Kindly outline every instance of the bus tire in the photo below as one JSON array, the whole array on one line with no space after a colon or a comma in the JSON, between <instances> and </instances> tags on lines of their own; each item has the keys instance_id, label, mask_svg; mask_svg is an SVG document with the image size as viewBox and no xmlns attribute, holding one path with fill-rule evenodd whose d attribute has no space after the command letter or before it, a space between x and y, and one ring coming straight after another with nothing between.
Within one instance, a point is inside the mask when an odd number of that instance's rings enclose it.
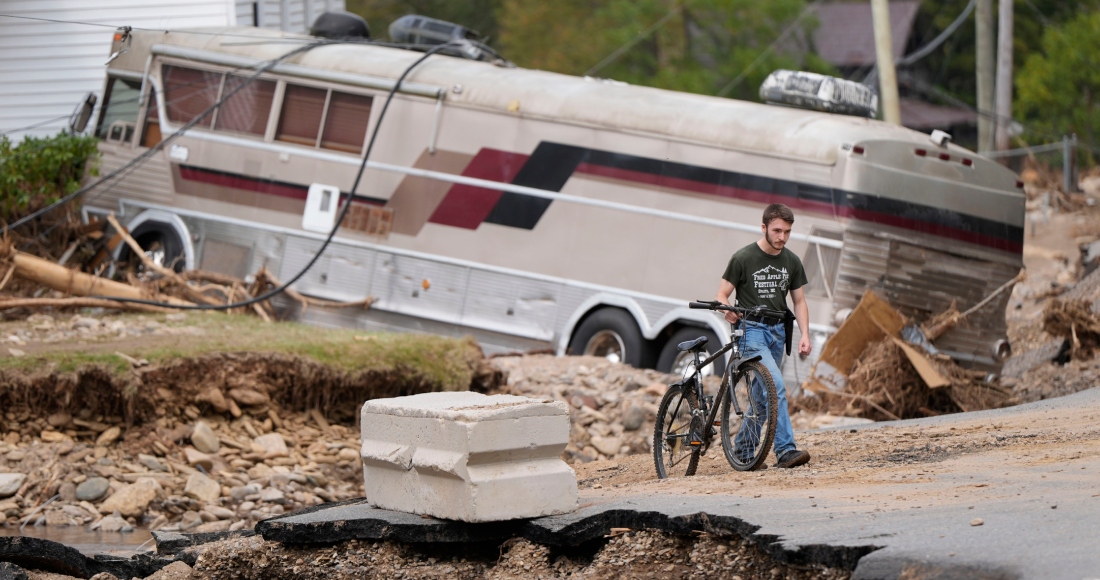
<instances>
[{"instance_id":1,"label":"bus tire","mask_svg":"<svg viewBox=\"0 0 1100 580\"><path fill-rule=\"evenodd\" d=\"M584 319L575 331L569 345L568 353L575 355L597 356L606 358L614 362L621 362L642 369L650 360L649 346L632 316L626 311L618 308L606 307L594 312Z\"/></svg>"},{"instance_id":2,"label":"bus tire","mask_svg":"<svg viewBox=\"0 0 1100 580\"><path fill-rule=\"evenodd\" d=\"M661 372L674 374L683 372L685 362L689 363L694 360L690 352L681 352L676 348L679 343L697 338L701 336L706 336L708 340L705 349L709 355L720 349L722 345L718 338L711 330L692 326L685 326L673 333L665 343L658 357L656 369ZM704 374L721 376L725 368L725 359L717 360L704 370Z\"/></svg>"},{"instance_id":3,"label":"bus tire","mask_svg":"<svg viewBox=\"0 0 1100 580\"><path fill-rule=\"evenodd\" d=\"M185 269L185 253L184 244L175 230L171 226L154 221L147 221L140 224L130 232L131 236L153 261L178 273ZM132 262L136 270L141 268L140 261L133 260L134 256L129 246L123 243L119 255L119 262Z\"/></svg>"}]
</instances>

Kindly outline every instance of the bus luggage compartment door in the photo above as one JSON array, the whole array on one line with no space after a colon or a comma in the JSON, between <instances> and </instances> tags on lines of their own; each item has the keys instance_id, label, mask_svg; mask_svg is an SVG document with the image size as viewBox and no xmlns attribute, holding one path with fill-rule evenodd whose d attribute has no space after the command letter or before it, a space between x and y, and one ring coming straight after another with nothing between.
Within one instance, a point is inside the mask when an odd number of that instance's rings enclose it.
<instances>
[{"instance_id":1,"label":"bus luggage compartment door","mask_svg":"<svg viewBox=\"0 0 1100 580\"><path fill-rule=\"evenodd\" d=\"M318 260L294 286L296 290L304 294L339 301L358 301L368 297L377 254L374 250L332 243ZM282 280L287 281L299 273L309 262L321 247L321 241L292 236L288 236L286 243L286 250L279 274Z\"/></svg>"}]
</instances>

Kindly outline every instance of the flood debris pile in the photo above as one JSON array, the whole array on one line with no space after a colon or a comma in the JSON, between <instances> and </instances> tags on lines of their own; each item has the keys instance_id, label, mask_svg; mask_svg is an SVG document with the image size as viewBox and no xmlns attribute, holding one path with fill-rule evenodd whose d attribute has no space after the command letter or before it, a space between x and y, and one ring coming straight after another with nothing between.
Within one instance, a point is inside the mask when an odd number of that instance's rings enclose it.
<instances>
[{"instance_id":1,"label":"flood debris pile","mask_svg":"<svg viewBox=\"0 0 1100 580\"><path fill-rule=\"evenodd\" d=\"M254 314L267 321L277 319L276 309L268 299L253 301L283 286L282 281L264 267L246 279L198 269L178 272L177 264L155 248L143 248L111 214L106 219L67 229L75 239L58 260L44 258L19 250L20 245L7 236L0 240L0 292L11 284L6 295L0 295L0 310L87 307L99 307L156 312L173 312L172 307L221 307L241 303L229 311ZM286 288L284 292L304 309L313 306L370 308L372 298L349 302L337 302L308 297ZM113 256L121 245L128 251L118 253L123 260L116 263ZM51 256L47 248L37 248L42 255Z\"/></svg>"},{"instance_id":2,"label":"flood debris pile","mask_svg":"<svg viewBox=\"0 0 1100 580\"><path fill-rule=\"evenodd\" d=\"M1093 309L1092 300L1051 298L1047 303L1043 312L1043 330L1051 336L1063 339L1065 343L1064 348L1069 358L1091 358L1100 346L1100 318Z\"/></svg>"},{"instance_id":3,"label":"flood debris pile","mask_svg":"<svg viewBox=\"0 0 1100 580\"><path fill-rule=\"evenodd\" d=\"M878 420L894 420L1003 407L1017 403L1010 390L997 384L996 379L983 372L966 369L935 348L933 342L983 304L961 313L954 306L918 326L905 318L870 290L837 332L827 343L810 379L802 386L810 395L799 398L796 405L813 411Z\"/></svg>"}]
</instances>

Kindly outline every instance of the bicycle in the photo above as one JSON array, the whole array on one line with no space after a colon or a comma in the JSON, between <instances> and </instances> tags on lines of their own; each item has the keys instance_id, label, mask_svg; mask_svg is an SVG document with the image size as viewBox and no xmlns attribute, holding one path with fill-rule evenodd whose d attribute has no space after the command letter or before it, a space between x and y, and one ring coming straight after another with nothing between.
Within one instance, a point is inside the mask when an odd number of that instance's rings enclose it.
<instances>
[{"instance_id":1,"label":"bicycle","mask_svg":"<svg viewBox=\"0 0 1100 580\"><path fill-rule=\"evenodd\" d=\"M705 455L715 435L714 426L720 427L721 440L727 461L737 471L757 470L764 462L774 439L778 409L776 389L773 377L757 356L744 360L737 340L745 334L739 324L732 329L729 343L701 362L699 357L708 339L704 336L677 344L679 350L692 352L695 358L690 372L680 381L669 386L659 406L654 432L653 451L658 477L663 480L686 459L685 476L695 475L700 456ZM742 316L783 319L785 313L760 307L748 308L723 304L716 301L697 301L689 303L689 308L736 312ZM732 353L715 399L705 394L701 371L727 352ZM718 420L719 407L722 415Z\"/></svg>"}]
</instances>

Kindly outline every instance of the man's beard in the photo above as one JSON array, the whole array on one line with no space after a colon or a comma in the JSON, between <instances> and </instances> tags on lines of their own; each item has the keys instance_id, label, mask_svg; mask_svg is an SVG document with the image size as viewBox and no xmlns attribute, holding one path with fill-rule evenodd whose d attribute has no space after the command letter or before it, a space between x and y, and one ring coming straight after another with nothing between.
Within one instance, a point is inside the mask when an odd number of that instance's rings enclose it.
<instances>
[{"instance_id":1,"label":"man's beard","mask_svg":"<svg viewBox=\"0 0 1100 580\"><path fill-rule=\"evenodd\" d=\"M778 251L782 250L786 242L784 242L777 246L771 235L767 232L765 235L766 242L774 249Z\"/></svg>"}]
</instances>

